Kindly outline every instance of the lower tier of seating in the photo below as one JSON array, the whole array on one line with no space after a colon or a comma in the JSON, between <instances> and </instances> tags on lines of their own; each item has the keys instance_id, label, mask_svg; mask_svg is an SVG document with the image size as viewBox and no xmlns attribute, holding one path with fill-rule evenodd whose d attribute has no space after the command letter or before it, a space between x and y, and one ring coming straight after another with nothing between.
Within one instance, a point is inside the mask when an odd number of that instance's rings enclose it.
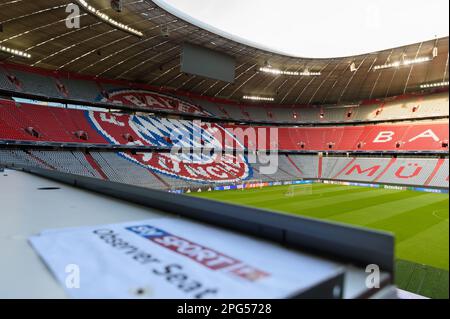
<instances>
[{"instance_id":1,"label":"lower tier of seating","mask_svg":"<svg viewBox=\"0 0 450 319\"><path fill-rule=\"evenodd\" d=\"M449 160L441 158L347 157L324 157L316 155L295 155L277 154L267 157L247 157L227 155L206 155L202 158L186 154L130 153L63 151L10 150L2 149L0 153L0 164L33 166L144 187L165 190L183 189L208 185L222 185L240 183L244 181L283 181L305 179L323 179L379 183L386 184L426 186L449 188Z\"/></svg>"}]
</instances>

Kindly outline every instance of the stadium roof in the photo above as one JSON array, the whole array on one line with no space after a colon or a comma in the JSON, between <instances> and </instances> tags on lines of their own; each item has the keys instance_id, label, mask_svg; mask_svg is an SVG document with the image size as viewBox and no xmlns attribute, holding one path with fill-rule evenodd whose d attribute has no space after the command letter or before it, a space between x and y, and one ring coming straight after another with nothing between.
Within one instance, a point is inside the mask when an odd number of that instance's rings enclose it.
<instances>
[{"instance_id":1,"label":"stadium roof","mask_svg":"<svg viewBox=\"0 0 450 319\"><path fill-rule=\"evenodd\" d=\"M245 95L271 96L275 98L275 103L294 104L334 104L391 96L419 90L421 84L448 81L448 37L358 56L330 59L311 59L292 57L257 48L207 30L167 11L150 0L126 0L123 12L118 13L111 9L110 0L87 0L87 2L112 18L145 33L142 38L112 27L98 18L81 11L81 25L79 29L67 29L66 24L66 7L69 1L63 0L42 1L12 0L1 0L0 5L0 21L3 30L0 34L0 45L25 51L31 55L30 59L15 57L0 52L0 61L24 64L54 70L62 70L108 78L126 80L173 88L204 95L239 100ZM232 55L237 60L236 81L232 84L182 73L179 68L182 45L185 41ZM320 72L321 76L303 76L277 75L260 72L259 68L269 65L279 70ZM375 70L374 66L432 56L435 46L439 54L428 62Z\"/></svg>"}]
</instances>

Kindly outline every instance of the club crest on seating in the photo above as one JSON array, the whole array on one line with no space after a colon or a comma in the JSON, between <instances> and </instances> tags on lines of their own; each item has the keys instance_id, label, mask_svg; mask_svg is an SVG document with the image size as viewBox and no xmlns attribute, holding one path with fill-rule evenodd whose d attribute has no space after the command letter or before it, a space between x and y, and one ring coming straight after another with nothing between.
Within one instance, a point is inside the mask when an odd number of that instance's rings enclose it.
<instances>
[{"instance_id":1,"label":"club crest on seating","mask_svg":"<svg viewBox=\"0 0 450 319\"><path fill-rule=\"evenodd\" d=\"M143 167L177 178L201 182L213 182L222 183L236 182L250 177L252 173L251 168L244 154L231 154L219 152L216 149L234 145L234 148L243 149L242 144L238 141L225 129L217 124L205 123L198 121L188 121L146 116L117 114L87 111L87 116L94 127L106 140L115 145L125 144L132 145L154 146L165 148L169 152L121 152L119 155ZM203 152L190 152L192 148L199 150L203 148ZM213 147L216 151L211 151Z\"/></svg>"},{"instance_id":2,"label":"club crest on seating","mask_svg":"<svg viewBox=\"0 0 450 319\"><path fill-rule=\"evenodd\" d=\"M118 89L118 90L105 91L98 99L102 102L114 103L114 104L131 106L141 108L157 110L165 110L173 112L194 114L197 115L211 116L211 114L207 112L200 107L183 100L163 94L145 90Z\"/></svg>"}]
</instances>

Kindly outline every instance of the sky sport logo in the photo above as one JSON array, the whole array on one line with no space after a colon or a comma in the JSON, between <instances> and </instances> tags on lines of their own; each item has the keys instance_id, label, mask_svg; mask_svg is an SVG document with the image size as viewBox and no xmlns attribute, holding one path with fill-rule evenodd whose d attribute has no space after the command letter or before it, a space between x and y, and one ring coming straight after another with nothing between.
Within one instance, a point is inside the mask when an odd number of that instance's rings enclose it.
<instances>
[{"instance_id":1,"label":"sky sport logo","mask_svg":"<svg viewBox=\"0 0 450 319\"><path fill-rule=\"evenodd\" d=\"M149 240L158 245L168 249L189 259L213 271L225 272L237 277L248 281L255 282L271 275L270 274L246 264L239 260L198 244L192 242L186 239L176 236L165 231L148 225L141 225L139 226L127 227L126 229L140 236Z\"/></svg>"}]
</instances>

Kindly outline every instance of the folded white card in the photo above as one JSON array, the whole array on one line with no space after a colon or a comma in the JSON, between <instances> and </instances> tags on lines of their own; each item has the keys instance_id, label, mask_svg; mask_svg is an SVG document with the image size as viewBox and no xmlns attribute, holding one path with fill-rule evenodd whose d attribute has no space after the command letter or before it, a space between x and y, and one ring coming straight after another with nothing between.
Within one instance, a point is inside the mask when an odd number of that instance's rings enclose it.
<instances>
[{"instance_id":1,"label":"folded white card","mask_svg":"<svg viewBox=\"0 0 450 319\"><path fill-rule=\"evenodd\" d=\"M182 299L203 298L283 298L308 288L319 282L336 274L341 270L341 265L285 248L273 243L214 227L180 219L163 218L109 225L46 231L30 238L31 244L46 263L57 279L64 287L70 297L79 298L174 298Z\"/></svg>"}]
</instances>

